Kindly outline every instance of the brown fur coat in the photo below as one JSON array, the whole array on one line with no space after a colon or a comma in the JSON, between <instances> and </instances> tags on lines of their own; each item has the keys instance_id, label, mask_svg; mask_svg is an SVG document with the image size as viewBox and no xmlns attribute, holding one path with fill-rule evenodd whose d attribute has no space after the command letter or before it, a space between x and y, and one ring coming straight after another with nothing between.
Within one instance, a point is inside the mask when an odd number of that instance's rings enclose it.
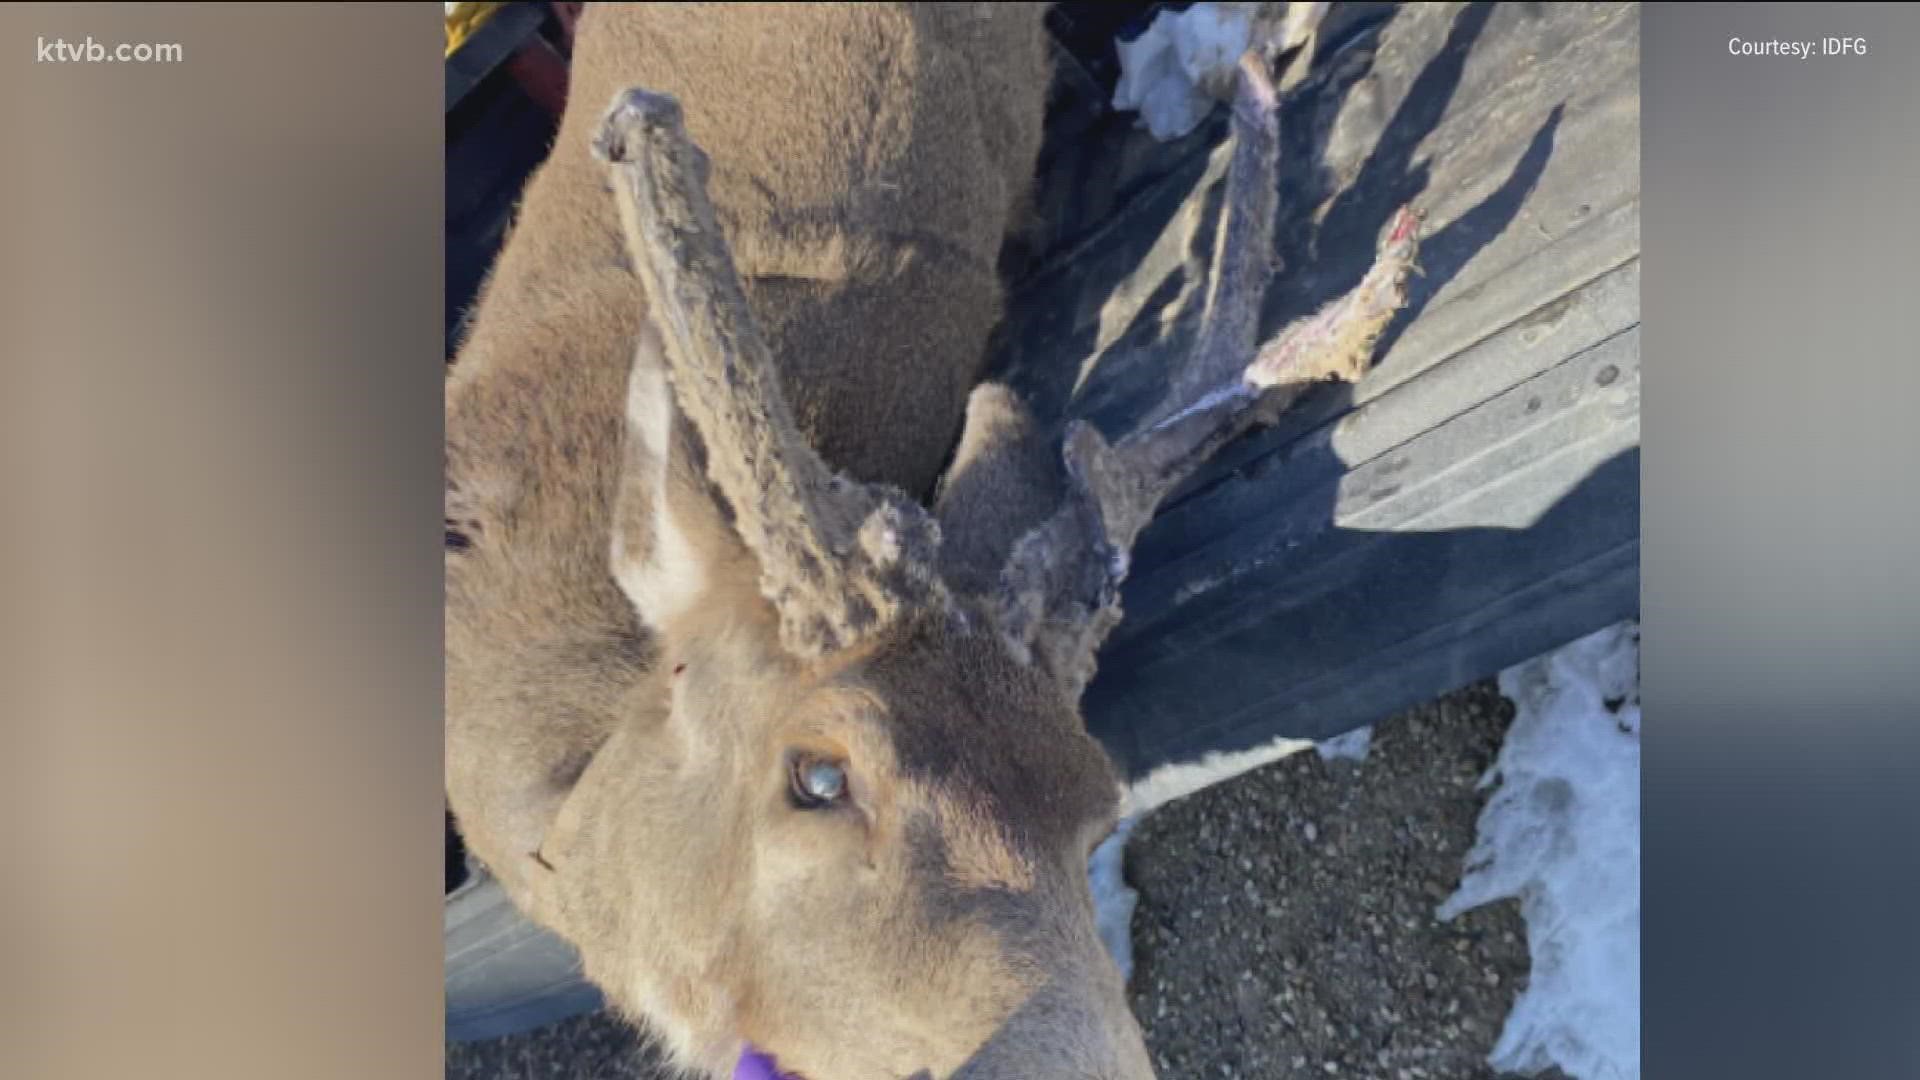
<instances>
[{"instance_id":1,"label":"brown fur coat","mask_svg":"<svg viewBox=\"0 0 1920 1080\"><path fill-rule=\"evenodd\" d=\"M628 263L604 168L587 153L595 126L614 94L636 84L680 98L690 133L711 161L710 191L801 428L831 466L926 497L956 438L1001 302L995 256L1026 192L1039 144L1047 71L1039 4L592 4L580 27L569 106L550 158L529 184L517 222L489 280L447 386L448 520L471 544L447 559L447 759L449 798L470 846L523 906L537 909L523 884L530 858L587 761L617 726L657 712L647 637L607 568L628 370L647 306ZM577 939L594 929L561 928Z\"/></svg>"}]
</instances>

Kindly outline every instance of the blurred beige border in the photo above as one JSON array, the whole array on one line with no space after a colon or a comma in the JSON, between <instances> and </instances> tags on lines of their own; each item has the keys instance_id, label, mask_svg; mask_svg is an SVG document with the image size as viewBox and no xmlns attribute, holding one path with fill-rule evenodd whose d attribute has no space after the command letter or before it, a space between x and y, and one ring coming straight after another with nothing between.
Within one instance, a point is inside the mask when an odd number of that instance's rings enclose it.
<instances>
[{"instance_id":1,"label":"blurred beige border","mask_svg":"<svg viewBox=\"0 0 1920 1080\"><path fill-rule=\"evenodd\" d=\"M8 479L0 592L6 869L0 872L0 1073L22 1077L259 1078L423 1077L441 1070L441 682L439 512L442 351L442 10L420 5L7 5L0 8L0 182L9 234L0 249L0 437ZM38 62L38 41L178 44L175 63Z\"/></svg>"}]
</instances>

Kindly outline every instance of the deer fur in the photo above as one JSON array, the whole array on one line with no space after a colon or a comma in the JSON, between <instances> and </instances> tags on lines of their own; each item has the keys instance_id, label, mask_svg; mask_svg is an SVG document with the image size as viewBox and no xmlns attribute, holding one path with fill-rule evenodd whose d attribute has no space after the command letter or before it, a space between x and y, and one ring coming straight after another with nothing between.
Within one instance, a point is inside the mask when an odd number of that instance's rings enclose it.
<instances>
[{"instance_id":1,"label":"deer fur","mask_svg":"<svg viewBox=\"0 0 1920 1080\"><path fill-rule=\"evenodd\" d=\"M1211 451L1310 381L1355 372L1397 298L1412 244L1396 229L1373 289L1257 350L1253 322L1224 299L1208 309L1205 393L1191 401L1181 376L1159 422L1111 443L1082 425L1057 442L1003 386L976 385L1001 302L994 261L1035 165L1047 81L1041 5L685 5L593 5L579 27L570 102L551 158L533 180L448 381L447 762L449 800L469 846L528 915L570 940L606 996L696 1074L726 1077L746 1044L814 1080L1145 1078L1153 1075L1119 978L1095 931L1085 859L1114 823L1119 778L1076 712L1101 636L1116 620L1126 550L1169 488ZM1237 154L1221 263L1237 276L1217 296L1258 299L1272 219L1273 86L1251 52L1236 102ZM838 766L845 791L819 805L798 797L795 762Z\"/></svg>"}]
</instances>

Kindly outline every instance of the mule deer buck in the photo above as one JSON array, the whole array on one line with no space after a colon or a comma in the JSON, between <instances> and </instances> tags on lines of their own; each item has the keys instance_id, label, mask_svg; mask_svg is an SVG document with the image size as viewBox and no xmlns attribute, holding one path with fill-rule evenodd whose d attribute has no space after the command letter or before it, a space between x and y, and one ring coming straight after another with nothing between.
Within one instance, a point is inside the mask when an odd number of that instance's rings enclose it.
<instances>
[{"instance_id":1,"label":"mule deer buck","mask_svg":"<svg viewBox=\"0 0 1920 1080\"><path fill-rule=\"evenodd\" d=\"M1239 74L1228 207L1198 343L1154 421L1113 441L1081 423L1055 435L1002 386L976 383L999 302L992 263L1035 162L1047 75L1039 4L593 7L580 26L572 98L552 159L534 180L448 384L448 786L466 841L522 909L575 944L590 978L694 1073L728 1077L746 1046L813 1080L1152 1077L1144 1043L1096 930L1085 862L1116 816L1120 779L1076 712L1102 638L1117 620L1128 549L1167 492L1216 448L1324 377L1354 375L1400 300L1415 236L1404 212L1356 291L1261 347L1256 314L1269 274L1279 123L1266 59L1250 51ZM1299 5L1282 44L1299 44L1325 5Z\"/></svg>"}]
</instances>

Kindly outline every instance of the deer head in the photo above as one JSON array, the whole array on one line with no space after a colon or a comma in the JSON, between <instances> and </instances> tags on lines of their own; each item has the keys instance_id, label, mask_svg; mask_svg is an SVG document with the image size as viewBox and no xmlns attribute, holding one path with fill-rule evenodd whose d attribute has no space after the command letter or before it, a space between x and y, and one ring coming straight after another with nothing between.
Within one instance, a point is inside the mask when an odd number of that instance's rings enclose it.
<instances>
[{"instance_id":1,"label":"deer head","mask_svg":"<svg viewBox=\"0 0 1920 1080\"><path fill-rule=\"evenodd\" d=\"M1010 397L991 389L976 395L958 459L935 511L898 492L833 473L798 432L704 190L705 165L670 98L634 90L614 101L594 147L610 171L633 265L651 305L630 376L625 457L611 540L613 573L658 641L657 664L630 700L639 721L619 728L586 767L541 847L543 914L580 944L590 975L693 1065L725 1076L744 1042L775 1056L784 1071L821 1080L1050 1077L1148 1078L1153 1073L1119 978L1096 933L1085 860L1113 826L1122 788L1104 751L1088 736L1075 705L1118 609L1131 544L1169 490L1219 446L1317 380L1355 374L1397 303L1414 242L1411 216L1395 220L1376 268L1351 295L1260 348L1256 312L1268 278L1278 138L1275 93L1263 61L1251 52L1240 70L1227 216L1199 343L1154 421L1114 441L1078 424L1054 447Z\"/></svg>"}]
</instances>

